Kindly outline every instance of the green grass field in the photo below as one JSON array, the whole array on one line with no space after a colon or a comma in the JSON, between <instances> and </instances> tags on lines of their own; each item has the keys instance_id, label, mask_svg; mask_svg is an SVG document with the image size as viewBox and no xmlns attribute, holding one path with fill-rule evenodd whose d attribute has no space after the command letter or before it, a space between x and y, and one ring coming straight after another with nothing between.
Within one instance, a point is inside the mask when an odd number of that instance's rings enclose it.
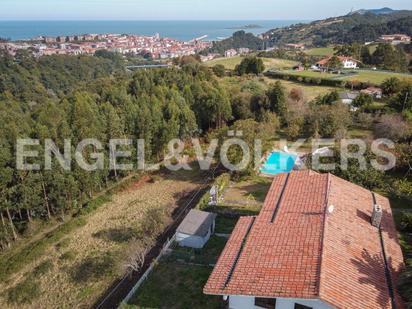
<instances>
[{"instance_id":1,"label":"green grass field","mask_svg":"<svg viewBox=\"0 0 412 309\"><path fill-rule=\"evenodd\" d=\"M223 304L222 297L216 296L208 296L203 294L202 290L209 276L213 269L211 266L206 266L188 265L183 263L162 261L155 268L149 278L132 298L129 302L126 308L194 308L217 309L221 308Z\"/></svg>"},{"instance_id":2,"label":"green grass field","mask_svg":"<svg viewBox=\"0 0 412 309\"><path fill-rule=\"evenodd\" d=\"M309 101L315 98L320 95L324 95L338 88L333 87L304 84L288 80L276 79L268 77L251 77L226 77L221 79L222 83L224 83L229 89L234 88L240 86L240 88L247 87L247 85L256 85L256 87L262 91L267 90L269 86L279 81L285 89L286 93L289 94L292 89L301 89L303 92L304 98Z\"/></svg>"},{"instance_id":3,"label":"green grass field","mask_svg":"<svg viewBox=\"0 0 412 309\"><path fill-rule=\"evenodd\" d=\"M395 77L412 81L412 75L410 74L397 73L393 72L389 72L366 70L355 70L356 74L348 76L314 71L305 71L299 72L291 70L286 70L281 73L286 73L286 74L304 77L316 78L339 79L337 80L364 82L373 83L371 84L379 85L388 78Z\"/></svg>"},{"instance_id":4,"label":"green grass field","mask_svg":"<svg viewBox=\"0 0 412 309\"><path fill-rule=\"evenodd\" d=\"M292 61L288 60L271 58L262 58L263 61L266 69L267 70L276 68L277 69L289 69L298 64L296 61ZM222 64L227 69L231 70L235 69L236 65L240 64L240 63L243 58L242 56L234 56L236 57L226 58L220 58L214 59L205 63L207 66L212 67L218 64Z\"/></svg>"},{"instance_id":5,"label":"green grass field","mask_svg":"<svg viewBox=\"0 0 412 309\"><path fill-rule=\"evenodd\" d=\"M400 79L405 79L411 81L412 81L412 75L410 74L406 74L390 72L373 71L367 70L359 70L356 76L343 77L342 79L348 81L356 81L373 83L374 84L379 85L385 80L392 77L396 77Z\"/></svg>"},{"instance_id":6,"label":"green grass field","mask_svg":"<svg viewBox=\"0 0 412 309\"><path fill-rule=\"evenodd\" d=\"M312 56L328 56L333 55L334 52L333 47L327 47L323 48L315 48L309 49L305 51L306 54Z\"/></svg>"}]
</instances>

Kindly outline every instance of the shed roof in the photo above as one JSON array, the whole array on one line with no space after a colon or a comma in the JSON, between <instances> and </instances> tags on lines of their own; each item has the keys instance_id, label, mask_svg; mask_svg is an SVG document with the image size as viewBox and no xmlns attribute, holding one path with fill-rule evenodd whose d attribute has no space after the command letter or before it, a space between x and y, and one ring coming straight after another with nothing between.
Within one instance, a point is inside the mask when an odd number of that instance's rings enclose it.
<instances>
[{"instance_id":1,"label":"shed roof","mask_svg":"<svg viewBox=\"0 0 412 309\"><path fill-rule=\"evenodd\" d=\"M177 232L189 235L203 236L207 235L209 229L216 217L216 214L202 211L194 209L192 209L187 215L177 229Z\"/></svg>"}]
</instances>

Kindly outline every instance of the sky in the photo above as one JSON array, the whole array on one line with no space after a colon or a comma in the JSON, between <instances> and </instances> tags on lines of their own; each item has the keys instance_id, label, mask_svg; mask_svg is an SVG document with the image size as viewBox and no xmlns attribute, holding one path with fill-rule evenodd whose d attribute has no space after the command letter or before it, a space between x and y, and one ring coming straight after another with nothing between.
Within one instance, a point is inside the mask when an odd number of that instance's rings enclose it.
<instances>
[{"instance_id":1,"label":"sky","mask_svg":"<svg viewBox=\"0 0 412 309\"><path fill-rule=\"evenodd\" d=\"M394 9L412 9L412 0L394 0L390 1L376 0L245 0L0 0L0 20L310 20L343 15L354 9L390 7Z\"/></svg>"}]
</instances>

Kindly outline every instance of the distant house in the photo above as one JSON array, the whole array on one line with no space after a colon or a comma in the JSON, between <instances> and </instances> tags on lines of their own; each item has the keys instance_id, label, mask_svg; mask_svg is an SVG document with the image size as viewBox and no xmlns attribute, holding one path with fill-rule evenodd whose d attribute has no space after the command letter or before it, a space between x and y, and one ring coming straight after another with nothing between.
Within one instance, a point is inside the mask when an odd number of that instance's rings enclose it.
<instances>
[{"instance_id":1,"label":"distant house","mask_svg":"<svg viewBox=\"0 0 412 309\"><path fill-rule=\"evenodd\" d=\"M66 41L66 36L58 36L57 38L57 42L61 43L65 43Z\"/></svg>"},{"instance_id":2,"label":"distant house","mask_svg":"<svg viewBox=\"0 0 412 309\"><path fill-rule=\"evenodd\" d=\"M44 43L56 43L57 41L56 37L44 37Z\"/></svg>"},{"instance_id":3,"label":"distant house","mask_svg":"<svg viewBox=\"0 0 412 309\"><path fill-rule=\"evenodd\" d=\"M410 43L411 41L411 37L407 35L403 34L392 34L388 35L382 35L379 40L382 42L387 43L389 43L393 45L397 45L403 43Z\"/></svg>"},{"instance_id":4,"label":"distant house","mask_svg":"<svg viewBox=\"0 0 412 309\"><path fill-rule=\"evenodd\" d=\"M237 55L237 51L234 49L228 49L230 50L226 50L225 53L225 57L229 58L232 57L236 56Z\"/></svg>"},{"instance_id":5,"label":"distant house","mask_svg":"<svg viewBox=\"0 0 412 309\"><path fill-rule=\"evenodd\" d=\"M285 48L292 50L301 50L305 49L305 45L301 43L299 44L285 44Z\"/></svg>"},{"instance_id":6,"label":"distant house","mask_svg":"<svg viewBox=\"0 0 412 309\"><path fill-rule=\"evenodd\" d=\"M250 49L248 48L239 48L238 50L238 54L243 55L248 54L250 53Z\"/></svg>"},{"instance_id":7,"label":"distant house","mask_svg":"<svg viewBox=\"0 0 412 309\"><path fill-rule=\"evenodd\" d=\"M357 69L358 67L358 63L359 61L351 57L341 56L337 56L337 57L342 64L342 68L347 69ZM329 64L329 63L332 58L333 57L328 57L321 60L315 64L315 68L322 71L328 70L330 69Z\"/></svg>"},{"instance_id":8,"label":"distant house","mask_svg":"<svg viewBox=\"0 0 412 309\"><path fill-rule=\"evenodd\" d=\"M215 226L215 222L216 214L206 212L193 209L195 210L191 210L182 222L177 229L176 234L176 240L180 246L194 248L202 248L206 244L210 237L214 232Z\"/></svg>"},{"instance_id":9,"label":"distant house","mask_svg":"<svg viewBox=\"0 0 412 309\"><path fill-rule=\"evenodd\" d=\"M383 92L381 88L375 87L369 87L360 91L362 92L360 93L364 93L369 95L372 96L377 99L381 99L383 95Z\"/></svg>"},{"instance_id":10,"label":"distant house","mask_svg":"<svg viewBox=\"0 0 412 309\"><path fill-rule=\"evenodd\" d=\"M255 309L260 308L283 309L328 309L341 308L376 309L404 308L403 302L397 290L397 282L399 274L404 267L403 257L389 202L387 198L331 174L322 174L311 171L299 171L275 176L261 211L258 216L245 216L240 218L204 288L204 293L208 295L219 295L228 301L228 307L232 309Z\"/></svg>"},{"instance_id":11,"label":"distant house","mask_svg":"<svg viewBox=\"0 0 412 309\"><path fill-rule=\"evenodd\" d=\"M301 64L299 64L293 67L294 72L295 71L299 71L298 72L306 70L305 69L305 67Z\"/></svg>"}]
</instances>

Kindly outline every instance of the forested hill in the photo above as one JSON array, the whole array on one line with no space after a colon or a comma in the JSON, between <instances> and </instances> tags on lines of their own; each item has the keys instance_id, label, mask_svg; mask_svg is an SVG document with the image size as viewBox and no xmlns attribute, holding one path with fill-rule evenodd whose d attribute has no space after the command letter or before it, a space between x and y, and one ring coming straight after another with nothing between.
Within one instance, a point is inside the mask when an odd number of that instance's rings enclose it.
<instances>
[{"instance_id":1,"label":"forested hill","mask_svg":"<svg viewBox=\"0 0 412 309\"><path fill-rule=\"evenodd\" d=\"M232 37L226 39L218 42L214 42L213 47L207 52L212 52L217 53L224 54L225 51L229 49L248 48L252 50L261 50L264 44L263 40L255 36L251 33L247 33L242 30L233 33Z\"/></svg>"},{"instance_id":2,"label":"forested hill","mask_svg":"<svg viewBox=\"0 0 412 309\"><path fill-rule=\"evenodd\" d=\"M391 12L386 9L385 14L373 12L381 12L378 10L361 10L344 16L329 18L324 20L320 20L307 24L298 24L288 27L275 29L271 30L264 34L265 39L276 45L280 45L288 43L305 43L306 45L323 46L330 44L339 44L371 41L376 40L381 34L402 33L412 35L412 11L395 11Z\"/></svg>"},{"instance_id":3,"label":"forested hill","mask_svg":"<svg viewBox=\"0 0 412 309\"><path fill-rule=\"evenodd\" d=\"M22 50L17 53L16 57L11 56L5 52L0 50L0 101L4 98L13 98L22 102L36 104L49 99L55 99L60 98L64 95L74 91L79 87L84 87L85 84L116 74L124 73L125 64L123 59L115 54L98 53L96 57L82 56L66 56L60 55L48 56L37 59L27 52Z\"/></svg>"},{"instance_id":4,"label":"forested hill","mask_svg":"<svg viewBox=\"0 0 412 309\"><path fill-rule=\"evenodd\" d=\"M8 247L19 233L23 233L32 219L46 219L75 211L97 192L127 172L106 169L88 172L73 163L70 171L64 171L53 157L53 171L36 171L24 172L16 169L16 139L21 138L39 138L43 146L44 139L50 138L62 149L65 139L71 139L73 145L86 138L97 138L104 146L105 163L108 162L108 140L115 138L145 139L146 160L157 160L172 138L187 138L204 131L218 127L232 117L229 96L208 68L195 64L174 68L128 73L124 71L124 60L113 55L95 56L47 56L37 59L25 52L19 52L15 58L0 52L0 240L0 250ZM44 160L38 157L37 162L44 167Z\"/></svg>"}]
</instances>

